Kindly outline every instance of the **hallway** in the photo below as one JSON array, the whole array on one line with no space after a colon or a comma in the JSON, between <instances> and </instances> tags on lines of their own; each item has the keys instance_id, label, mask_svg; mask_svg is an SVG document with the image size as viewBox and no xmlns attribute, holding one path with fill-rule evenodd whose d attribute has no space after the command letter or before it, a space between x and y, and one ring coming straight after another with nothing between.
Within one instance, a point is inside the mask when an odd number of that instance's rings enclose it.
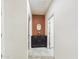
<instances>
[{"instance_id":1,"label":"hallway","mask_svg":"<svg viewBox=\"0 0 79 59\"><path fill-rule=\"evenodd\" d=\"M28 21L28 29L29 33L27 34L29 35L28 38L29 36L28 43L29 41L28 46L28 58L31 59L54 59L54 14L52 10L53 10L53 0L30 0L29 4L28 5L28 9L29 7L28 12L28 18L29 16Z\"/></svg>"},{"instance_id":2,"label":"hallway","mask_svg":"<svg viewBox=\"0 0 79 59\"><path fill-rule=\"evenodd\" d=\"M1 15L2 19L1 20L2 25L1 23L2 30L1 33L1 59L78 59L77 56L77 39L78 41L77 36L78 32L77 31L78 28L77 27L78 22L77 15L77 5L78 1L76 0L54 0L55 6L54 8L54 5L52 1L53 0L2 0ZM44 19L42 22L43 22L43 25L40 24L38 24L34 25L35 29L33 30L33 35L37 35L36 36L32 36L32 21L33 20L32 17L34 15L41 15L45 16L45 26L44 25ZM45 41L40 40L37 38L41 35L47 36L47 41L45 38ZM32 41L37 41L38 43L31 44L31 37L34 37L35 40ZM43 30L42 29L42 25L43 27ZM40 18L39 16L38 19ZM39 20L36 22L37 23ZM41 21L39 22L40 23L41 23ZM39 31L41 30L42 30L43 31ZM45 27L45 30L44 28Z\"/></svg>"}]
</instances>

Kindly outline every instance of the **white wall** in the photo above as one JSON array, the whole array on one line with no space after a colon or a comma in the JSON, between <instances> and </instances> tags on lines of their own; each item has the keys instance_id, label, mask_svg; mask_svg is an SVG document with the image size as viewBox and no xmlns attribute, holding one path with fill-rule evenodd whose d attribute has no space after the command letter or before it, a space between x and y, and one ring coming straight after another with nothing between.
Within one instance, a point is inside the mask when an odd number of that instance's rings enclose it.
<instances>
[{"instance_id":1,"label":"white wall","mask_svg":"<svg viewBox=\"0 0 79 59\"><path fill-rule=\"evenodd\" d=\"M53 33L49 36L49 31L51 33L51 31L50 30L54 30L54 27L53 26L54 26L54 22L53 22L54 21L54 3L53 3L53 0L51 1L51 3L45 15L45 19L46 19L46 30L48 34L48 48L54 47L54 44L52 45L50 42L51 40L54 40L54 31L53 31ZM52 24L52 26L51 25L49 25L49 21ZM49 26L51 27L53 27L53 28L52 28L49 30ZM53 41L53 43L55 42ZM51 36L51 38L50 37ZM50 46L52 46L50 47ZM52 19L52 20L51 19ZM52 20L53 20L53 21ZM51 35L52 35L52 36ZM50 38L50 39L49 38ZM50 45L49 45L50 44Z\"/></svg>"},{"instance_id":2,"label":"white wall","mask_svg":"<svg viewBox=\"0 0 79 59\"><path fill-rule=\"evenodd\" d=\"M58 59L77 59L77 0L60 0L58 1L56 0L55 9L55 14L54 12L55 16L55 58Z\"/></svg>"},{"instance_id":3,"label":"white wall","mask_svg":"<svg viewBox=\"0 0 79 59\"><path fill-rule=\"evenodd\" d=\"M46 19L48 19L50 15L53 11L54 9L55 23L55 59L77 59L77 0L54 0L55 6L53 7L53 4L48 11L48 13L46 15ZM53 8L51 8L52 6Z\"/></svg>"},{"instance_id":4,"label":"white wall","mask_svg":"<svg viewBox=\"0 0 79 59\"><path fill-rule=\"evenodd\" d=\"M5 40L5 34L4 30L5 32L4 27L4 2L3 4L4 0L2 0L1 7L2 5L1 10L2 14L3 13L1 16L1 55L5 54L5 42L4 44Z\"/></svg>"},{"instance_id":5,"label":"white wall","mask_svg":"<svg viewBox=\"0 0 79 59\"><path fill-rule=\"evenodd\" d=\"M53 1L54 0L52 0L50 5L45 15L46 19L49 19L54 13L54 6L55 8L54 4L55 5Z\"/></svg>"},{"instance_id":6,"label":"white wall","mask_svg":"<svg viewBox=\"0 0 79 59\"><path fill-rule=\"evenodd\" d=\"M54 17L53 13L54 15L54 5L53 0L50 5L48 10L47 11L45 15L46 23L47 36L47 45L49 50L53 57L54 57L54 19L55 21ZM53 51L53 52L52 53L52 51Z\"/></svg>"},{"instance_id":7,"label":"white wall","mask_svg":"<svg viewBox=\"0 0 79 59\"><path fill-rule=\"evenodd\" d=\"M4 16L4 20L5 34L5 42L4 40L5 46L5 55L3 55L3 59L27 59L27 38L26 40L27 36L27 27L26 29L27 26L27 22L26 24L27 20L26 22L27 18L26 15L27 17L26 13L27 15L26 8L26 1L24 0L5 0L4 3L4 13L5 11Z\"/></svg>"},{"instance_id":8,"label":"white wall","mask_svg":"<svg viewBox=\"0 0 79 59\"><path fill-rule=\"evenodd\" d=\"M27 0L27 16L28 14L31 18L32 16L31 8L30 4L30 0Z\"/></svg>"},{"instance_id":9,"label":"white wall","mask_svg":"<svg viewBox=\"0 0 79 59\"><path fill-rule=\"evenodd\" d=\"M27 20L28 24L27 22L28 28L27 26L28 32L28 49L32 48L31 47L31 42L32 30L32 13L30 4L30 0L27 0Z\"/></svg>"}]
</instances>

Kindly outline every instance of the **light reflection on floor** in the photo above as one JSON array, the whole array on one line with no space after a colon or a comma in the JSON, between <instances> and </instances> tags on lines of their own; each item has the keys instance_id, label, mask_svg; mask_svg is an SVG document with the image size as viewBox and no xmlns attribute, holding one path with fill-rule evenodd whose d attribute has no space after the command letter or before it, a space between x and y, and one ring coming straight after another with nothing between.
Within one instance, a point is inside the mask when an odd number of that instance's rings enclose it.
<instances>
[{"instance_id":1,"label":"light reflection on floor","mask_svg":"<svg viewBox=\"0 0 79 59\"><path fill-rule=\"evenodd\" d=\"M49 48L33 48L29 50L29 59L54 59L54 49L53 48L49 49L51 48L47 49Z\"/></svg>"}]
</instances>

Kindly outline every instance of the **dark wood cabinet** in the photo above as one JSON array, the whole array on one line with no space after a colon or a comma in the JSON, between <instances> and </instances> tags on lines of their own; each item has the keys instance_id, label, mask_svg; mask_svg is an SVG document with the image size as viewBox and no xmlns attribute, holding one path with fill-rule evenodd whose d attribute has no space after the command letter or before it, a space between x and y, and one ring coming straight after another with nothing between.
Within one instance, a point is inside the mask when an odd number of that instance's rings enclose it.
<instances>
[{"instance_id":1,"label":"dark wood cabinet","mask_svg":"<svg viewBox=\"0 0 79 59\"><path fill-rule=\"evenodd\" d=\"M34 48L43 47L47 47L47 36L40 35L42 36L32 36L31 39L31 47Z\"/></svg>"}]
</instances>

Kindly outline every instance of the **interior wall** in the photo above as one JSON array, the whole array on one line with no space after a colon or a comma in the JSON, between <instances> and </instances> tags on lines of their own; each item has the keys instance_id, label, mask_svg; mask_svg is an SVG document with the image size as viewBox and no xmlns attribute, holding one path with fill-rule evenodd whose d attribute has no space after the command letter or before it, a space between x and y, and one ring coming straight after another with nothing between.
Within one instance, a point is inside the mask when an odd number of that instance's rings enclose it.
<instances>
[{"instance_id":1,"label":"interior wall","mask_svg":"<svg viewBox=\"0 0 79 59\"><path fill-rule=\"evenodd\" d=\"M54 1L51 1L51 4L50 4L48 9L45 15L45 17L48 21L49 17L50 19L53 14L54 16L54 6L55 8L54 4L55 6Z\"/></svg>"},{"instance_id":2,"label":"interior wall","mask_svg":"<svg viewBox=\"0 0 79 59\"><path fill-rule=\"evenodd\" d=\"M43 15L33 15L32 18L32 35L45 35L45 16ZM37 24L41 24L41 30L39 30L41 31L37 30ZM39 34L39 32L40 32L40 33Z\"/></svg>"},{"instance_id":3,"label":"interior wall","mask_svg":"<svg viewBox=\"0 0 79 59\"><path fill-rule=\"evenodd\" d=\"M26 26L27 30L27 35L28 33L27 39L30 39L28 40L27 41L28 48L27 49L31 48L31 42L32 30L32 15L30 3L30 0L27 0L27 28Z\"/></svg>"},{"instance_id":4,"label":"interior wall","mask_svg":"<svg viewBox=\"0 0 79 59\"><path fill-rule=\"evenodd\" d=\"M55 59L77 59L77 0L61 0L57 1L59 0L54 0L55 5L53 5L55 6L54 9L54 13L53 13L55 17L55 35L54 33L55 37ZM49 15L51 14L53 9L51 8L52 7L54 6L52 6L51 5L50 10L50 12L49 10L47 15ZM45 17L47 18L48 16Z\"/></svg>"},{"instance_id":5,"label":"interior wall","mask_svg":"<svg viewBox=\"0 0 79 59\"><path fill-rule=\"evenodd\" d=\"M77 16L78 16L77 13L78 13L77 10L77 0L59 0L61 1L56 1L55 10L55 47L56 45L55 49L55 53L56 57L55 55L56 59L77 59L77 39L78 41L77 36L77 30L78 32L77 28L78 30L77 25L78 25L77 21L78 23Z\"/></svg>"},{"instance_id":6,"label":"interior wall","mask_svg":"<svg viewBox=\"0 0 79 59\"><path fill-rule=\"evenodd\" d=\"M5 54L2 53L2 59L27 59L27 46L28 48L27 43L27 27L26 29L27 25L27 20L26 22L27 18L27 14L26 16L27 12L26 11L27 7L26 9L27 5L26 7L26 1L24 0L4 0L3 4L4 2L4 25L5 31L4 29L5 35L5 40L4 38L5 41L4 40L5 46ZM4 37L4 35L2 32L3 36Z\"/></svg>"},{"instance_id":7,"label":"interior wall","mask_svg":"<svg viewBox=\"0 0 79 59\"><path fill-rule=\"evenodd\" d=\"M46 24L46 31L48 35L47 39L48 37L48 48L52 48L53 47L54 49L54 19L55 21L54 14L54 4L52 0L51 3L45 15L46 22L45 26ZM49 27L53 27L51 28L49 30ZM52 23L51 24L51 25L48 24ZM51 30L53 31L50 31ZM51 33L51 34L50 35L50 33ZM52 42L51 43L51 41L52 41ZM49 46L49 44L50 44L50 45Z\"/></svg>"},{"instance_id":8,"label":"interior wall","mask_svg":"<svg viewBox=\"0 0 79 59\"><path fill-rule=\"evenodd\" d=\"M3 4L4 0L2 0L1 3L1 13L2 11L1 20L1 55L5 55L5 33L4 20L4 2Z\"/></svg>"},{"instance_id":9,"label":"interior wall","mask_svg":"<svg viewBox=\"0 0 79 59\"><path fill-rule=\"evenodd\" d=\"M27 15L28 19L30 16L30 20L32 20L32 12L31 11L30 0L27 0L27 12L28 10Z\"/></svg>"}]
</instances>

